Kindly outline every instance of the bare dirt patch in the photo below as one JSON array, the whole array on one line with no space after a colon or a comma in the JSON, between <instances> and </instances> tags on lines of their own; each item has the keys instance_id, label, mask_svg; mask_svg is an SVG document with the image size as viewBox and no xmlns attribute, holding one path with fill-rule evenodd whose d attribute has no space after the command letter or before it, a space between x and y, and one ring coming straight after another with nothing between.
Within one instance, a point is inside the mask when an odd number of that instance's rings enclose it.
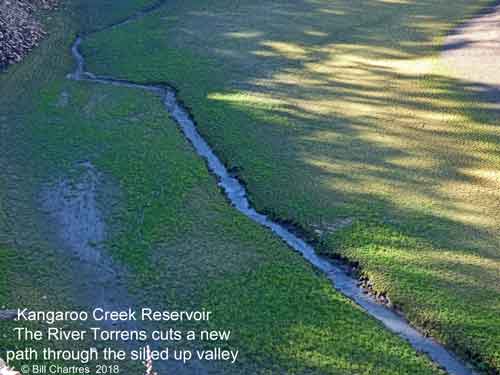
<instances>
[{"instance_id":1,"label":"bare dirt patch","mask_svg":"<svg viewBox=\"0 0 500 375\"><path fill-rule=\"evenodd\" d=\"M107 237L104 215L98 203L98 197L106 185L102 176L90 162L83 162L77 166L71 175L60 179L56 182L46 186L42 193L42 206L54 232L49 234L57 245L62 257L71 262L71 267L80 276L74 279L73 290L84 305L108 308L128 307L134 305L123 282L127 271L113 262L111 258L105 253L104 242Z\"/></svg>"},{"instance_id":2,"label":"bare dirt patch","mask_svg":"<svg viewBox=\"0 0 500 375\"><path fill-rule=\"evenodd\" d=\"M85 170L75 183L68 180L61 180L45 192L44 206L51 214L57 222L61 238L66 245L77 255L82 259L97 262L101 258L100 244L105 240L105 226L100 209L97 206L97 192L98 174L92 164L87 162L80 165Z\"/></svg>"}]
</instances>

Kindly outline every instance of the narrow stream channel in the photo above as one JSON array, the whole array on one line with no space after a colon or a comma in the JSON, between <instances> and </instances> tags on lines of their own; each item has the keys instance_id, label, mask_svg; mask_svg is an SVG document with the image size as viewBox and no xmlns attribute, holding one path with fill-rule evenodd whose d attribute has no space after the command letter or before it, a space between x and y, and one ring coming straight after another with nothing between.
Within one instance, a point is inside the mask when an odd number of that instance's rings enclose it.
<instances>
[{"instance_id":1,"label":"narrow stream channel","mask_svg":"<svg viewBox=\"0 0 500 375\"><path fill-rule=\"evenodd\" d=\"M76 70L67 77L72 79L132 88L137 88L156 93L161 96L167 111L179 126L198 154L206 160L209 170L218 178L218 183L233 206L240 212L255 222L271 230L292 248L302 254L305 259L325 274L331 281L335 289L352 300L364 309L366 313L378 320L389 330L408 341L413 348L428 355L433 361L446 370L449 374L458 375L471 375L475 373L469 366L463 363L441 345L431 338L425 337L415 329L411 327L405 319L389 308L379 303L372 297L364 293L358 285L358 280L350 276L342 264L318 256L313 247L281 225L271 220L266 216L258 212L250 205L245 188L237 179L232 176L197 130L194 122L187 111L176 98L176 94L174 89L165 85L145 85L109 77L97 76L85 70L84 65L85 61L79 49L82 39L78 37L72 47L72 54L76 61Z\"/></svg>"}]
</instances>

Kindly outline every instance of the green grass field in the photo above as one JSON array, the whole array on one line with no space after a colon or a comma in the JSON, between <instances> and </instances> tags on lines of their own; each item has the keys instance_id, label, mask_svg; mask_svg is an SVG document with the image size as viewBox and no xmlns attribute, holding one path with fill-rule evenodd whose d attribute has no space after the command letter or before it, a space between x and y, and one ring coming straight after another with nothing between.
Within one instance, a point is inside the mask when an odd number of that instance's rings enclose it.
<instances>
[{"instance_id":1,"label":"green grass field","mask_svg":"<svg viewBox=\"0 0 500 375\"><path fill-rule=\"evenodd\" d=\"M115 262L127 268L124 276L131 294L142 304L162 308L205 308L214 311L213 328L234 330L234 338L228 345L240 349L241 358L236 367L215 364L216 373L435 374L442 372L403 341L388 332L351 302L333 290L328 281L268 231L258 226L232 209L218 189L214 178L167 115L159 98L141 91L66 80L65 75L74 69L69 49L77 32L95 29L119 20L134 10L151 4L147 2L122 1L116 9L107 2L94 1L89 5L69 4L52 18L49 38L21 64L14 66L0 77L1 146L0 207L0 295L2 308L28 307L42 309L84 308L74 285L75 276L84 277L78 270L78 262L61 252L54 238L54 229L44 217L39 199L43 187L62 178L78 180L78 169L74 167L84 160L92 161L109 188L121 198L118 204L105 200L108 191L101 191L100 201L109 230L106 247ZM0 347L2 351L15 345L11 338L1 337ZM2 323L2 333L9 331L13 323Z\"/></svg>"},{"instance_id":2,"label":"green grass field","mask_svg":"<svg viewBox=\"0 0 500 375\"><path fill-rule=\"evenodd\" d=\"M73 60L65 47L71 45L78 30L86 30L87 26L77 27L80 12L74 3L74 8L66 4L59 12L41 15L50 35L21 64L13 65L5 72L0 73L0 176L0 309L14 309L20 307L44 311L55 309L65 310L86 309L72 283L78 270L73 260L56 251L56 246L48 232L46 218L42 217L39 199L41 185L47 182L49 169L53 171L58 166L42 160L46 149L35 136L34 129L45 124L33 115L40 103L40 93L54 85L60 85L68 71L72 69ZM19 342L15 337L13 329L21 325L15 322L0 322L0 357L5 358L5 351L31 347L40 350L49 345L55 349L68 349L66 342ZM134 9L138 9L147 3L142 1L123 1L122 6L127 9L120 17ZM139 373L144 369L141 363L122 363L122 369L131 373ZM86 341L70 345L74 349L85 349L96 344ZM59 327L67 329L89 328L78 324L66 323ZM26 323L21 326L33 329L45 329L44 324ZM113 22L120 19L110 14L108 18L102 17L100 22ZM26 361L16 361L10 364L19 369ZM71 362L55 361L50 364L68 366ZM32 363L47 364L42 362L33 361ZM51 179L58 176L52 174ZM98 26L97 20L93 25ZM116 349L120 348L111 344Z\"/></svg>"},{"instance_id":3,"label":"green grass field","mask_svg":"<svg viewBox=\"0 0 500 375\"><path fill-rule=\"evenodd\" d=\"M256 208L279 219L289 221L320 243L323 254L345 257L359 264L379 292L385 292L413 323L486 371L500 371L500 344L499 183L500 169L498 113L483 95L494 88L454 79L439 61L440 44L445 33L489 1L271 1L238 2L222 1L170 1L160 10L142 19L90 37L83 47L91 71L140 82L169 82L179 90L181 100L190 108L202 133L230 168L234 168L247 185ZM353 224L333 231L348 219Z\"/></svg>"}]
</instances>

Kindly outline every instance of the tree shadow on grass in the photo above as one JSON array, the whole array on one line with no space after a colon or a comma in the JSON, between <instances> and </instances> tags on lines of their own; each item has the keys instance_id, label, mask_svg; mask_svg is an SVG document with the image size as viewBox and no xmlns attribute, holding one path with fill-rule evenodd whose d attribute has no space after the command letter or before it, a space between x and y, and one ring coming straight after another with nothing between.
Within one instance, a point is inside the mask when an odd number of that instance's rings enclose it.
<instances>
[{"instance_id":1,"label":"tree shadow on grass","mask_svg":"<svg viewBox=\"0 0 500 375\"><path fill-rule=\"evenodd\" d=\"M333 222L344 215L355 217L363 226L375 223L417 241L403 248L403 263L395 257L374 267L376 254L361 259L371 273L388 274L388 279L401 289L394 292L417 322L437 326L432 331L452 345L467 348L459 353L473 352L494 368L495 340L481 338L483 327L499 327L499 322L491 320L477 328L482 316L494 316L497 303L484 303L500 300L498 265L499 222L496 214L500 197L498 189L499 87L463 81L432 72L425 67L427 54L436 48L432 38L424 39L419 31L406 40L391 39L391 29L377 17L349 30L349 36L322 32L325 25L315 21L326 12L324 8L303 10L308 15L301 19L288 10L269 17L293 18L292 30L284 31L279 20L267 29L226 27L225 16L218 12L190 14L205 19L205 24L230 30L217 46L206 45L198 51L203 55L215 55L226 76L224 83L214 82L206 107L216 108L218 126L209 116L201 115L200 128L231 167L237 167L257 207L275 217L293 222L309 231L320 221ZM342 252L346 242L334 240L327 253L339 252L359 260L355 250ZM459 335L449 335L457 328L458 320L438 312L443 309L464 319ZM424 272L408 274L406 262L418 269L444 275L440 278ZM371 246L395 250L371 236ZM405 23L402 28L414 27L424 33L427 26ZM434 4L420 2L412 9L430 9ZM471 255L482 259L475 265L465 263ZM439 285L441 299L432 298L436 291L429 285ZM444 21L435 34L442 34L450 25ZM427 16L425 22L433 26L439 17ZM431 301L427 311L417 312L414 306L424 306ZM448 262L441 252L457 259ZM203 110L193 108L196 119ZM424 251L426 262L418 262ZM414 14L414 19L422 19L423 14ZM418 300L417 305L410 303L413 296ZM413 246L424 248L420 254ZM227 146L219 146L221 137Z\"/></svg>"},{"instance_id":2,"label":"tree shadow on grass","mask_svg":"<svg viewBox=\"0 0 500 375\"><path fill-rule=\"evenodd\" d=\"M440 336L444 337L457 327L439 316L440 309L453 310L461 300L471 300L481 308L464 306L462 334L456 341L468 351L493 359L496 348L489 342L474 340L482 335L474 326L484 312L490 313L500 295L494 284L500 279L497 273L500 222L497 214L499 207L499 87L456 79L434 69L437 40L466 14L470 14L481 5L470 1L451 2L419 1L384 2L380 1L261 1L247 3L229 1L209 2L171 1L153 17L162 20L166 31L162 34L148 26L147 21L127 26L124 48L114 50L109 61L127 62L127 69L117 68L124 78L169 81L180 90L180 97L190 106L201 132L229 167L235 170L247 185L251 198L258 209L275 217L292 222L310 234L317 225L333 223L340 218L351 217L360 227L349 235L330 233L326 240L329 254L340 253L360 262L376 278L390 280L394 294L401 300L416 301L407 307L410 316L419 314L418 309L432 299L432 315ZM440 289L450 293L450 299L434 300L432 286L436 281L435 274L448 271L446 282L440 281ZM357 237L364 227L369 229L365 255ZM387 232L403 239L403 245L385 244ZM394 255L379 264L380 252L369 249L379 248ZM474 267L466 262L470 256L480 259ZM423 272L405 272L409 266ZM156 64L144 68L148 58ZM141 61L133 62L132 56L141 56ZM447 254L455 260L444 259L440 254ZM190 57L181 60L177 53Z\"/></svg>"}]
</instances>

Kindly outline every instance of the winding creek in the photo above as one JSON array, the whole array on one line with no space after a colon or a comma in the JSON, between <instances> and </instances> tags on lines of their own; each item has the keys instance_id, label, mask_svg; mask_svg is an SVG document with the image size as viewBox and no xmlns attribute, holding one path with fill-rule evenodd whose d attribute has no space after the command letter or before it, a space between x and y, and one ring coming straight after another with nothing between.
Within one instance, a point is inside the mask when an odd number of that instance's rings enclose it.
<instances>
[{"instance_id":1,"label":"winding creek","mask_svg":"<svg viewBox=\"0 0 500 375\"><path fill-rule=\"evenodd\" d=\"M85 61L79 49L83 37L78 37L72 47L72 54L76 62L76 70L67 77L79 81L86 81L123 87L142 89L159 95L162 99L166 110L178 125L186 138L190 141L198 155L206 161L209 169L217 178L219 185L228 199L237 210L258 224L269 229L296 251L302 254L307 261L320 270L330 279L334 288L358 304L368 314L379 321L390 331L400 336L410 343L415 350L425 353L428 357L452 375L465 375L474 374L474 371L433 339L424 336L410 325L404 318L388 307L377 302L374 298L363 292L362 288L358 286L358 280L352 277L343 264L320 257L312 246L282 225L271 220L266 216L256 211L250 204L244 186L234 177L229 172L197 130L193 120L188 112L177 99L175 89L166 85L148 85L96 75L85 71ZM139 17L134 15L123 23ZM141 16L147 12L140 12Z\"/></svg>"}]
</instances>

